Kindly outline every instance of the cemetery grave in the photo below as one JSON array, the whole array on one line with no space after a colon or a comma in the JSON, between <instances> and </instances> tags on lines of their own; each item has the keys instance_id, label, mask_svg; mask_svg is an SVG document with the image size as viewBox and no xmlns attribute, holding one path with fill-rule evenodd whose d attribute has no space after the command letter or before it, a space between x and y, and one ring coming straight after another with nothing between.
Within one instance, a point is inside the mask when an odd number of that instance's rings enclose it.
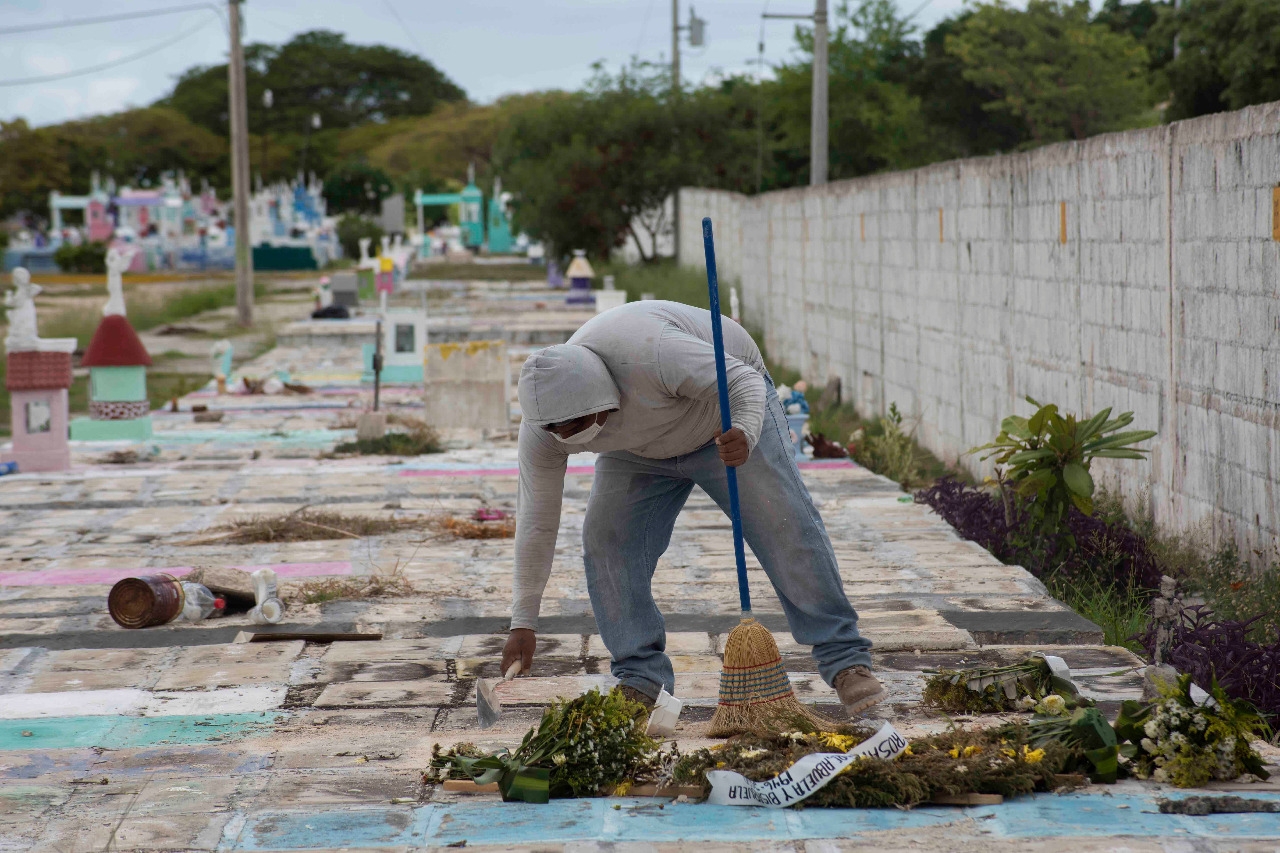
<instances>
[{"instance_id":1,"label":"cemetery grave","mask_svg":"<svg viewBox=\"0 0 1280 853\"><path fill-rule=\"evenodd\" d=\"M533 673L501 686L503 716L483 731L476 716L477 680L495 677L510 610L512 538L468 535L466 525L496 525L515 509L517 403L502 367L515 371L533 348L564 340L592 314L538 282L432 282L429 292L409 283L389 295L387 316L413 315L414 346L488 359L484 375L461 370L433 389L429 354L424 379L391 373L376 386L387 431L416 419L438 425L442 452L409 457L330 453L356 437L358 416L374 404L365 346L378 344L373 312L344 321L309 320L310 299L298 293L270 307L276 345L257 355L236 340L229 371L215 336L190 336L185 345L203 381L169 408L151 410L152 432L145 440L69 441L64 469L0 476L0 836L8 848L272 850L302 846L388 850L447 845L578 848L599 843L737 843L798 849L982 844L989 849L1104 849L1117 834L1138 850L1173 834L1206 848L1240 849L1280 835L1280 817L1266 810L1207 817L1164 813L1156 800L1186 796L1169 785L1133 781L1091 786L1082 767L1011 787L1006 803L962 797L952 803L897 780L905 810L871 808L770 809L699 804L707 772L720 769L708 731L717 700L723 643L738 619L729 521L700 490L692 495L654 578L683 709L671 740L687 758L682 777L647 781L688 790L662 799L623 789L610 796L512 804L425 773L444 751L515 749L553 703L614 685L581 572L581 529L596 460L588 452L571 457L566 473L565 506ZM1142 661L1126 649L1104 646L1098 628L1053 599L1030 573L996 560L885 479L849 461L805 459L800 471L823 516L889 699L867 717L787 754L843 752L887 723L906 741L948 750L1008 745L955 735L1028 720L1017 708L984 715L932 709L923 702L928 673L1015 666L1040 653L1062 658L1082 698L1110 721L1143 692ZM107 615L107 593L121 579L160 572L184 580L209 569L273 570L286 608L278 625L253 624L246 613L127 631ZM758 563L748 558L760 619L774 633L796 697L839 725L850 724L805 648L793 642ZM486 408L483 422L450 421L441 410L473 395L471 382L506 402L505 424ZM260 520L294 517L338 530L326 536L222 535ZM782 748L765 741L742 744L726 766L743 774L784 769L753 751ZM1208 786L1253 801L1280 802L1276 783L1242 779ZM245 379L279 381L278 393L245 393ZM1025 770L1036 747L1019 740L1013 761ZM378 532L349 532L344 520L359 517ZM166 336L138 335L151 354ZM1262 761L1275 765L1280 751L1262 744Z\"/></svg>"}]
</instances>

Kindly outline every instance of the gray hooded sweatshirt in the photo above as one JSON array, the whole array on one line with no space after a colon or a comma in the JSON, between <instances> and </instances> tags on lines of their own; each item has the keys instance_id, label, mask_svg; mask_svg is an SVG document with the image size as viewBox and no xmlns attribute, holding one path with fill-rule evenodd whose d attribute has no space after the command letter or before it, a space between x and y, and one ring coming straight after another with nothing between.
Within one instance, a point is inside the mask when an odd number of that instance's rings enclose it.
<instances>
[{"instance_id":1,"label":"gray hooded sweatshirt","mask_svg":"<svg viewBox=\"0 0 1280 853\"><path fill-rule=\"evenodd\" d=\"M615 308L588 321L566 343L534 352L522 367L518 389L523 418L519 436L519 476L512 628L536 629L541 600L551 570L561 512L564 477L569 453L625 451L647 458L664 459L693 452L708 443L720 427L720 418L710 312L671 301L641 301ZM737 323L723 318L732 425L743 430L753 450L761 434L765 401L764 364L755 342ZM565 444L543 427L602 411L615 409L598 435L586 444Z\"/></svg>"}]
</instances>

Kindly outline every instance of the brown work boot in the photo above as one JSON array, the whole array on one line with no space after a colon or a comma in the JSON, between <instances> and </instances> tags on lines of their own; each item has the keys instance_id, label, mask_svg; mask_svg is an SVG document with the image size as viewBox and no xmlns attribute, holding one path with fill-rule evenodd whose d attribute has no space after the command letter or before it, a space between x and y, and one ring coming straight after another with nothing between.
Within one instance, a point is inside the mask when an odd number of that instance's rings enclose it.
<instances>
[{"instance_id":1,"label":"brown work boot","mask_svg":"<svg viewBox=\"0 0 1280 853\"><path fill-rule=\"evenodd\" d=\"M853 666L842 671L836 676L834 687L843 705L851 716L859 714L885 699L888 694L867 666Z\"/></svg>"},{"instance_id":2,"label":"brown work boot","mask_svg":"<svg viewBox=\"0 0 1280 853\"><path fill-rule=\"evenodd\" d=\"M652 711L655 705L655 700L633 687L620 684L619 688L625 698L630 701L638 703L644 706L647 711Z\"/></svg>"}]
</instances>

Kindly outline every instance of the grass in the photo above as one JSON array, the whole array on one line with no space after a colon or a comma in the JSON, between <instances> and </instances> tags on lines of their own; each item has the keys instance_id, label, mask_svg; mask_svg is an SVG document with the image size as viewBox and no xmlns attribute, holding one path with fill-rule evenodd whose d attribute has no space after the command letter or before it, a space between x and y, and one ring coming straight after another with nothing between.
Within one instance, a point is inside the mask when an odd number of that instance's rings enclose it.
<instances>
[{"instance_id":1,"label":"grass","mask_svg":"<svg viewBox=\"0 0 1280 853\"><path fill-rule=\"evenodd\" d=\"M128 308L128 319L136 330L145 331L207 312L235 305L236 299L234 282L210 287L186 288L162 297L149 296L133 291ZM65 310L51 315L40 323L40 335L45 338L76 337L81 350L87 346L101 319L99 311ZM260 281L255 284L255 298L263 298L267 293L265 284Z\"/></svg>"},{"instance_id":2,"label":"grass","mask_svg":"<svg viewBox=\"0 0 1280 853\"><path fill-rule=\"evenodd\" d=\"M1148 543L1163 573L1180 581L1191 598L1199 598L1220 620L1245 621L1261 615L1250 631L1250 639L1259 642L1271 642L1280 634L1280 546L1271 552L1254 551L1252 561L1245 559L1231 543L1217 547L1212 545L1211 531L1204 525L1176 533L1161 530L1154 520L1147 494L1141 494L1134 500L1126 501L1118 494L1102 491L1096 502L1096 512L1106 518L1122 519Z\"/></svg>"},{"instance_id":3,"label":"grass","mask_svg":"<svg viewBox=\"0 0 1280 853\"><path fill-rule=\"evenodd\" d=\"M364 439L338 443L331 453L322 455L330 457L344 454L414 456L443 452L443 445L439 433L424 421L408 416L394 414L388 416L388 422L406 427L404 432L388 432L380 438Z\"/></svg>"},{"instance_id":4,"label":"grass","mask_svg":"<svg viewBox=\"0 0 1280 853\"><path fill-rule=\"evenodd\" d=\"M413 433L389 432L378 438L354 440L337 444L332 451L332 455L349 454L370 455L415 456L443 452L443 448L436 433Z\"/></svg>"},{"instance_id":5,"label":"grass","mask_svg":"<svg viewBox=\"0 0 1280 853\"><path fill-rule=\"evenodd\" d=\"M547 276L546 268L540 265L514 260L509 264L467 263L438 263L420 264L414 267L408 279L415 280L488 281L545 281Z\"/></svg>"},{"instance_id":6,"label":"grass","mask_svg":"<svg viewBox=\"0 0 1280 853\"><path fill-rule=\"evenodd\" d=\"M270 516L255 516L236 520L206 531L212 535L182 543L187 545L208 544L252 544L327 540L376 536L405 530L424 529L427 520L420 518L395 518L358 515L304 507L293 512Z\"/></svg>"},{"instance_id":7,"label":"grass","mask_svg":"<svg viewBox=\"0 0 1280 853\"><path fill-rule=\"evenodd\" d=\"M1139 653L1143 652L1143 646L1134 638L1145 629L1149 614L1149 592L1130 585L1125 588L1104 584L1096 579L1072 583L1052 575L1045 579L1045 584L1051 595L1103 629L1105 645L1120 646Z\"/></svg>"},{"instance_id":8,"label":"grass","mask_svg":"<svg viewBox=\"0 0 1280 853\"><path fill-rule=\"evenodd\" d=\"M376 597L402 597L414 594L415 590L397 567L395 571L354 578L333 578L309 581L298 586L290 595L290 599L306 604L320 604L337 600L366 599Z\"/></svg>"},{"instance_id":9,"label":"grass","mask_svg":"<svg viewBox=\"0 0 1280 853\"><path fill-rule=\"evenodd\" d=\"M597 277L594 283L597 287L602 286L604 275L614 275L616 288L627 292L628 301L639 301L643 293L652 293L655 299L679 302L706 309L710 307L706 274L694 268L677 266L674 261L665 260L657 263L633 265L622 263L609 263L596 268ZM721 281L720 292L723 313L727 314L729 310L729 284Z\"/></svg>"}]
</instances>

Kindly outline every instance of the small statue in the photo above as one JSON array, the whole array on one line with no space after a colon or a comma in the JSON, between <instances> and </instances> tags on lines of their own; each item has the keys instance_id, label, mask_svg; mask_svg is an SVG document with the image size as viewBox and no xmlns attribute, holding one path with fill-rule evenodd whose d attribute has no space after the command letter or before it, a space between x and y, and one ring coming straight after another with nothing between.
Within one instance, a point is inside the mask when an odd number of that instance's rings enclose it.
<instances>
[{"instance_id":1,"label":"small statue","mask_svg":"<svg viewBox=\"0 0 1280 853\"><path fill-rule=\"evenodd\" d=\"M4 342L7 352L36 350L38 346L37 320L34 299L43 289L31 283L29 270L18 266L12 273L12 282L15 289L6 294L4 304L8 311L9 330Z\"/></svg>"},{"instance_id":2,"label":"small statue","mask_svg":"<svg viewBox=\"0 0 1280 853\"><path fill-rule=\"evenodd\" d=\"M1178 592L1176 580L1166 575L1161 577L1160 594L1152 603L1151 612L1156 631L1156 638L1153 656L1154 664L1158 666L1166 663L1176 643L1176 635L1184 608Z\"/></svg>"},{"instance_id":3,"label":"small statue","mask_svg":"<svg viewBox=\"0 0 1280 853\"><path fill-rule=\"evenodd\" d=\"M122 275L129 267L140 248L135 246L127 246L123 250L113 247L107 250L105 260L107 271L107 286L109 298L103 309L103 316L119 315L126 316L126 310L123 293Z\"/></svg>"},{"instance_id":4,"label":"small statue","mask_svg":"<svg viewBox=\"0 0 1280 853\"><path fill-rule=\"evenodd\" d=\"M798 380L791 390L790 396L786 399L782 400L786 413L791 415L802 414L809 414L810 410L805 394L807 390L807 383L802 380Z\"/></svg>"}]
</instances>

